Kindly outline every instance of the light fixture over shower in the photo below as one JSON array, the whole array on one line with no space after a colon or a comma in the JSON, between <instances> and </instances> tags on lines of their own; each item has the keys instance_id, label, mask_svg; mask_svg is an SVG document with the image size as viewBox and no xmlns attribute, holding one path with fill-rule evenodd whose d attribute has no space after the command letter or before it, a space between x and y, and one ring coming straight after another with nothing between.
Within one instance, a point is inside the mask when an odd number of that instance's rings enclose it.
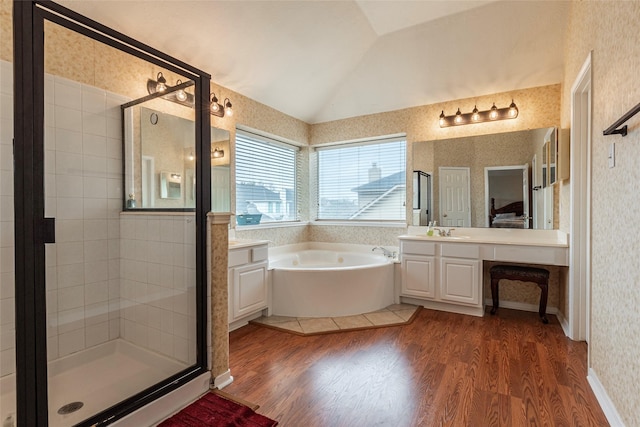
<instances>
[{"instance_id":1,"label":"light fixture over shower","mask_svg":"<svg viewBox=\"0 0 640 427\"><path fill-rule=\"evenodd\" d=\"M193 81L182 82L182 80L178 79L175 86L168 86L166 78L163 76L162 72L158 72L156 80L148 79L147 84L147 89L149 94L162 93L166 93L161 98L189 107L193 107L195 104L195 96L185 90L187 88L194 85Z\"/></svg>"},{"instance_id":2,"label":"light fixture over shower","mask_svg":"<svg viewBox=\"0 0 640 427\"><path fill-rule=\"evenodd\" d=\"M229 117L233 115L233 111L231 102L230 102L229 98L225 98L222 105L218 101L216 94L212 92L211 100L210 105L210 111L212 115L219 117L229 116Z\"/></svg>"},{"instance_id":3,"label":"light fixture over shower","mask_svg":"<svg viewBox=\"0 0 640 427\"><path fill-rule=\"evenodd\" d=\"M513 119L517 117L519 112L517 107L513 100L507 108L497 108L494 102L492 106L489 110L479 111L475 105L471 113L462 113L459 108L454 115L446 116L445 115L443 110L439 117L439 124L441 128L453 126L470 124L509 119Z\"/></svg>"},{"instance_id":4,"label":"light fixture over shower","mask_svg":"<svg viewBox=\"0 0 640 427\"><path fill-rule=\"evenodd\" d=\"M147 90L150 95L158 93L163 93L162 98L186 106L193 108L195 105L195 96L185 90L187 88L194 85L193 81L182 82L182 80L178 79L175 86L168 86L167 81L162 72L158 72L156 80L150 79L147 80ZM225 98L221 105L216 95L212 92L209 106L211 114L218 117L233 116L233 111L232 104L229 98Z\"/></svg>"}]
</instances>

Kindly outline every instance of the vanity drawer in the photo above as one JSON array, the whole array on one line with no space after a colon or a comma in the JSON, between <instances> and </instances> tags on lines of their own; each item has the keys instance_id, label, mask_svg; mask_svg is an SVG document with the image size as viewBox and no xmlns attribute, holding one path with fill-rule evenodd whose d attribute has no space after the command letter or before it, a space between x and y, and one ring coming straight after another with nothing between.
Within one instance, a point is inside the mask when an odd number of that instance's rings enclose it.
<instances>
[{"instance_id":1,"label":"vanity drawer","mask_svg":"<svg viewBox=\"0 0 640 427\"><path fill-rule=\"evenodd\" d=\"M568 265L568 248L545 247L541 246L537 247L533 246L519 246L497 245L494 250L494 260L534 264L553 265Z\"/></svg>"},{"instance_id":2,"label":"vanity drawer","mask_svg":"<svg viewBox=\"0 0 640 427\"><path fill-rule=\"evenodd\" d=\"M228 254L228 267L232 267L245 264L251 262L251 253L249 248L241 248L243 249L230 250Z\"/></svg>"},{"instance_id":3,"label":"vanity drawer","mask_svg":"<svg viewBox=\"0 0 640 427\"><path fill-rule=\"evenodd\" d=\"M414 241L404 240L400 242L400 249L401 253L424 255L429 255L433 256L436 252L436 243L432 242Z\"/></svg>"},{"instance_id":4,"label":"vanity drawer","mask_svg":"<svg viewBox=\"0 0 640 427\"><path fill-rule=\"evenodd\" d=\"M446 257L466 258L471 259L480 259L480 248L478 245L458 243L441 244L441 256Z\"/></svg>"},{"instance_id":5,"label":"vanity drawer","mask_svg":"<svg viewBox=\"0 0 640 427\"><path fill-rule=\"evenodd\" d=\"M251 250L252 252L252 262L256 262L268 259L268 249L266 245L260 247L256 247Z\"/></svg>"}]
</instances>

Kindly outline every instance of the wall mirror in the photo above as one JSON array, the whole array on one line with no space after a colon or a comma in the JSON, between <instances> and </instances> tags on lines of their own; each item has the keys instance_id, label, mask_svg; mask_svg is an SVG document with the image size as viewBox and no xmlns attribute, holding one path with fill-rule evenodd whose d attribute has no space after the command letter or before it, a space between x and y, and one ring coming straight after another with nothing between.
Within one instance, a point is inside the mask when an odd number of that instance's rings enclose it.
<instances>
[{"instance_id":1,"label":"wall mirror","mask_svg":"<svg viewBox=\"0 0 640 427\"><path fill-rule=\"evenodd\" d=\"M531 130L413 143L413 170L420 170L431 176L431 202L426 204L431 210L429 216L443 226L464 227L552 228L554 207L557 202L553 196L553 187L547 182L546 186L542 186L543 168L546 182L548 181L549 152L544 152L543 147L555 133L555 128L543 128ZM419 218L425 218L426 214L413 210L413 225L423 225Z\"/></svg>"},{"instance_id":2,"label":"wall mirror","mask_svg":"<svg viewBox=\"0 0 640 427\"><path fill-rule=\"evenodd\" d=\"M190 210L195 208L195 134L194 109L162 99L151 99L135 105L128 105L123 108L124 117L125 151L125 209L181 209ZM211 127L212 149L217 148L217 153L211 158L212 170L212 212L228 212L230 203L229 131Z\"/></svg>"}]
</instances>

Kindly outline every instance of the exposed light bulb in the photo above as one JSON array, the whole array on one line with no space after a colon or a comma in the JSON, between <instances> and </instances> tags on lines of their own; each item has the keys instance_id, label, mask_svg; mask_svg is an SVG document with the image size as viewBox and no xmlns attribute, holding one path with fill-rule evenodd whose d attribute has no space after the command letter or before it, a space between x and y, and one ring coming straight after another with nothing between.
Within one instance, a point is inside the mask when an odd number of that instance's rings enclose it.
<instances>
[{"instance_id":1,"label":"exposed light bulb","mask_svg":"<svg viewBox=\"0 0 640 427\"><path fill-rule=\"evenodd\" d=\"M213 113L217 113L219 110L220 109L220 105L218 103L218 99L214 93L212 96L210 107L210 109Z\"/></svg>"},{"instance_id":2,"label":"exposed light bulb","mask_svg":"<svg viewBox=\"0 0 640 427\"><path fill-rule=\"evenodd\" d=\"M443 109L439 118L439 124L441 127L445 125L445 117Z\"/></svg>"},{"instance_id":3,"label":"exposed light bulb","mask_svg":"<svg viewBox=\"0 0 640 427\"><path fill-rule=\"evenodd\" d=\"M490 115L489 114L490 119L494 120L497 119L498 115L498 110L494 102L493 105L491 108Z\"/></svg>"},{"instance_id":4,"label":"exposed light bulb","mask_svg":"<svg viewBox=\"0 0 640 427\"><path fill-rule=\"evenodd\" d=\"M176 93L175 95L177 100L183 102L187 100L187 96L186 92L182 89L179 89ZM180 86L182 83L182 82L179 78L176 83L176 86Z\"/></svg>"},{"instance_id":5,"label":"exposed light bulb","mask_svg":"<svg viewBox=\"0 0 640 427\"><path fill-rule=\"evenodd\" d=\"M477 106L474 106L474 108L472 112L472 120L475 121L479 121L480 118L478 108L477 110Z\"/></svg>"},{"instance_id":6,"label":"exposed light bulb","mask_svg":"<svg viewBox=\"0 0 640 427\"><path fill-rule=\"evenodd\" d=\"M462 114L459 108L458 109L456 113L455 122L455 123L460 124L462 122L462 118L461 114Z\"/></svg>"},{"instance_id":7,"label":"exposed light bulb","mask_svg":"<svg viewBox=\"0 0 640 427\"><path fill-rule=\"evenodd\" d=\"M512 102L509 107L509 116L513 118L514 117L516 117L518 112L517 108L515 104L512 99Z\"/></svg>"},{"instance_id":8,"label":"exposed light bulb","mask_svg":"<svg viewBox=\"0 0 640 427\"><path fill-rule=\"evenodd\" d=\"M167 88L166 84L166 80L163 75L162 72L158 72L157 77L157 83L156 90L160 92L164 92Z\"/></svg>"},{"instance_id":9,"label":"exposed light bulb","mask_svg":"<svg viewBox=\"0 0 640 427\"><path fill-rule=\"evenodd\" d=\"M193 152L192 151L188 157L189 161L193 161L195 157L194 156Z\"/></svg>"},{"instance_id":10,"label":"exposed light bulb","mask_svg":"<svg viewBox=\"0 0 640 427\"><path fill-rule=\"evenodd\" d=\"M231 103L227 97L224 110L226 116L231 117L233 114L232 104Z\"/></svg>"}]
</instances>

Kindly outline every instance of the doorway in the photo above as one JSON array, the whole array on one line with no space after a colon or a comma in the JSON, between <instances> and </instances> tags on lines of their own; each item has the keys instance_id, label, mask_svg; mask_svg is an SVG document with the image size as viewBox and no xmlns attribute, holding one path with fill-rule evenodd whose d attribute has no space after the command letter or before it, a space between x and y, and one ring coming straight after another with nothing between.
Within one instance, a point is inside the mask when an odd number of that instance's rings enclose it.
<instances>
[{"instance_id":1,"label":"doorway","mask_svg":"<svg viewBox=\"0 0 640 427\"><path fill-rule=\"evenodd\" d=\"M523 211L522 214L522 228L531 228L530 224L529 197L529 167L526 163L525 165L504 166L492 167L485 167L485 210L486 226L491 227L490 220L492 209L499 209L505 206L521 202Z\"/></svg>"}]
</instances>

